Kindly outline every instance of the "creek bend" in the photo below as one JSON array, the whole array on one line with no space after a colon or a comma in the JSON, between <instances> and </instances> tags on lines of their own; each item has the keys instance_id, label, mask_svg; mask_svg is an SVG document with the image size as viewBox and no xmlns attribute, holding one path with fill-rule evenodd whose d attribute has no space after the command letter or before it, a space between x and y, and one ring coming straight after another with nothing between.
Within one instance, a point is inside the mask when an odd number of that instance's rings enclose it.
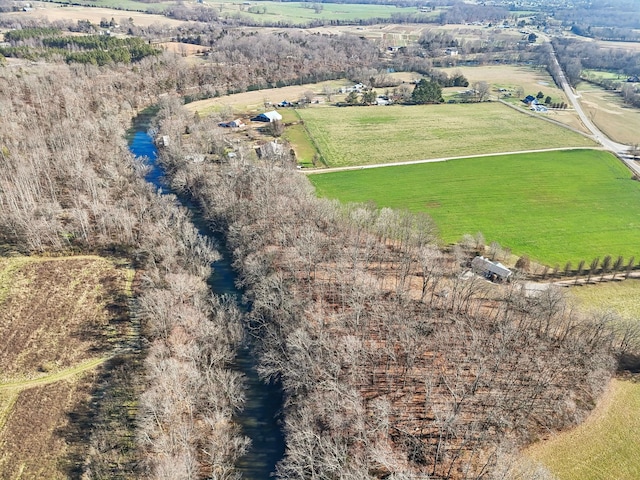
<instances>
[{"instance_id":1,"label":"creek bend","mask_svg":"<svg viewBox=\"0 0 640 480\"><path fill-rule=\"evenodd\" d=\"M282 390L279 385L262 383L257 373L257 361L253 353L252 336L245 332L245 341L237 353L232 369L244 376L246 401L243 410L236 415L235 420L241 426L243 434L252 440L247 455L240 459L236 466L243 479L248 480L265 480L272 476L277 462L283 457L285 449L284 438L280 423L280 414L283 404ZM175 192L163 181L164 171L158 159L156 146L153 139L148 132L155 112L152 108L144 111L134 118L132 127L128 135L129 149L136 157L147 157L150 170L144 178L165 194L175 194L180 204L189 209L193 223L201 235L209 237L215 245L222 258L212 264L213 273L207 281L212 291L215 295L227 295L233 297L244 314L248 309L241 301L242 292L235 286L236 276L231 266L231 254L225 247L225 242L221 235L211 230L195 205Z\"/></svg>"}]
</instances>

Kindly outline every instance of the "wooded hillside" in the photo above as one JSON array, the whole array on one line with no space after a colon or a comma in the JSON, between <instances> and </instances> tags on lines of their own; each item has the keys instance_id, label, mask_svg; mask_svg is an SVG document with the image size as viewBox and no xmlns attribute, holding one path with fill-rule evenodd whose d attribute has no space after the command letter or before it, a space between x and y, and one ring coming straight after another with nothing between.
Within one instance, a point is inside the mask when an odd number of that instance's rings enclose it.
<instances>
[{"instance_id":1,"label":"wooded hillside","mask_svg":"<svg viewBox=\"0 0 640 480\"><path fill-rule=\"evenodd\" d=\"M164 150L163 158L173 175L175 186L196 199L213 225L225 233L252 308L250 323L260 344L262 376L281 382L287 395L286 414L287 455L278 468L279 478L414 478L415 474L435 478L504 478L519 447L546 433L576 424L588 413L614 368L613 355L621 347L604 318L583 318L567 307L561 292L551 288L536 296L527 296L517 282L498 288L475 277L462 276L459 263L435 244L435 229L428 218L366 205L343 205L316 198L306 178L296 173L285 153L256 164L246 150L236 159L218 164L192 164L176 148ZM181 122L195 132L208 131L213 119L194 125L185 114L172 115L172 127L179 130Z\"/></svg>"}]
</instances>

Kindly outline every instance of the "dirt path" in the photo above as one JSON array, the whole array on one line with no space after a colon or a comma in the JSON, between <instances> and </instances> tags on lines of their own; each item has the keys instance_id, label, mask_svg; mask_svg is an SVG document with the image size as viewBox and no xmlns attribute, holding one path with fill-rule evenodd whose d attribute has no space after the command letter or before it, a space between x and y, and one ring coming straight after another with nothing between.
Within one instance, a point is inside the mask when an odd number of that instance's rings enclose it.
<instances>
[{"instance_id":1,"label":"dirt path","mask_svg":"<svg viewBox=\"0 0 640 480\"><path fill-rule=\"evenodd\" d=\"M91 359L74 366L49 375L47 375L33 379L7 382L8 383L0 383L0 392L8 390L22 390L38 386L45 385L63 380L93 369L115 356L115 354L110 356Z\"/></svg>"},{"instance_id":2,"label":"dirt path","mask_svg":"<svg viewBox=\"0 0 640 480\"><path fill-rule=\"evenodd\" d=\"M599 149L600 147L595 146L591 147L561 147L544 149L526 150L505 152L481 154L452 157L447 157L409 161L386 163L358 166L353 166L312 169L300 169L301 172L307 174L320 174L352 170L356 170L397 166L439 162L461 159L500 156L512 155L528 153L536 153L556 151L561 151L583 149L588 150Z\"/></svg>"}]
</instances>

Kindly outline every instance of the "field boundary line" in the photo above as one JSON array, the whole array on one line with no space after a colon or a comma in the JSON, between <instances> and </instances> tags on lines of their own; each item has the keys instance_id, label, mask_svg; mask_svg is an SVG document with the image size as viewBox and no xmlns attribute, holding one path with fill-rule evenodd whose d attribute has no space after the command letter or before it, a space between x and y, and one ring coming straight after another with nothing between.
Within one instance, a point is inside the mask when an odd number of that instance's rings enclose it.
<instances>
[{"instance_id":1,"label":"field boundary line","mask_svg":"<svg viewBox=\"0 0 640 480\"><path fill-rule=\"evenodd\" d=\"M583 136L592 140L596 141L593 135L580 130L556 120L543 115L537 115L531 111L525 110L501 99L498 99L498 102L502 103L502 104L523 114L528 115L534 118L538 118L542 120L556 125L572 131Z\"/></svg>"},{"instance_id":2,"label":"field boundary line","mask_svg":"<svg viewBox=\"0 0 640 480\"><path fill-rule=\"evenodd\" d=\"M314 137L310 133L306 124L302 118L299 114L297 108L293 108L294 112L302 125L306 133L318 155L320 161L328 168L328 164Z\"/></svg>"},{"instance_id":3,"label":"field boundary line","mask_svg":"<svg viewBox=\"0 0 640 480\"><path fill-rule=\"evenodd\" d=\"M428 163L433 163L475 158L515 155L533 153L540 153L558 151L587 150L605 150L603 147L593 146L587 147L557 147L551 148L504 152L490 153L460 156L446 157L408 161L376 164L355 166L335 167L323 169L299 169L303 174L312 175L338 172L343 171L357 170L390 167L412 165Z\"/></svg>"}]
</instances>

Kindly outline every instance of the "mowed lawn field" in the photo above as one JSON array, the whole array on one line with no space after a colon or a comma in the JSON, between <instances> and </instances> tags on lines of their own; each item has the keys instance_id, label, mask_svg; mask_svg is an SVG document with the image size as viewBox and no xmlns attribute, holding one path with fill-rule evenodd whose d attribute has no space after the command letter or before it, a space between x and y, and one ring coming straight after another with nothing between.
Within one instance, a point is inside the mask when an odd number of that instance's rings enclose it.
<instances>
[{"instance_id":1,"label":"mowed lawn field","mask_svg":"<svg viewBox=\"0 0 640 480\"><path fill-rule=\"evenodd\" d=\"M439 229L441 238L446 243L456 242L466 233L482 232L488 242L496 241L517 255L527 254L534 259L552 266L557 263L563 266L569 260L574 266L583 259L588 263L596 256L602 258L606 255L640 258L640 183L631 179L631 174L621 162L607 152L592 150L573 150L462 159L439 162L309 175L309 179L316 187L318 195L348 202L374 202L380 207L389 207L431 214Z\"/></svg>"},{"instance_id":2,"label":"mowed lawn field","mask_svg":"<svg viewBox=\"0 0 640 480\"><path fill-rule=\"evenodd\" d=\"M543 120L520 113L502 104L485 102L477 104L453 104L406 106L336 107L324 107L301 109L299 113L328 166L345 166L397 162L433 158L559 147L594 146L594 142L578 134Z\"/></svg>"}]
</instances>

